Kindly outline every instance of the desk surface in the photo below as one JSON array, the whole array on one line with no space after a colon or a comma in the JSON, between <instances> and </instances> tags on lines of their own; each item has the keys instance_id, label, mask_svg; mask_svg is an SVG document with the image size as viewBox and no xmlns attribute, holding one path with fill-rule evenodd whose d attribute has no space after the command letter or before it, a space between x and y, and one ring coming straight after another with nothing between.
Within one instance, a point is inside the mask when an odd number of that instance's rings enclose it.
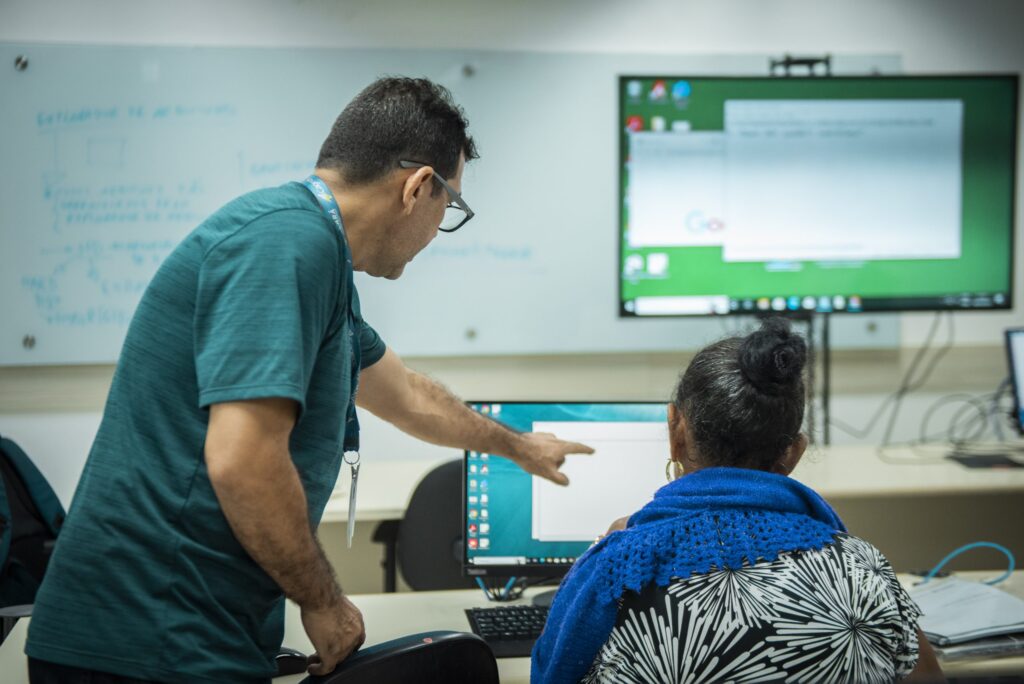
<instances>
[{"instance_id":1,"label":"desk surface","mask_svg":"<svg viewBox=\"0 0 1024 684\"><path fill-rule=\"evenodd\" d=\"M836 446L818 449L811 447L792 475L828 499L971 494L990 492L1024 492L1024 469L972 469L944 459L945 446L923 450L893 449L886 451L887 458L898 463L888 462L880 457L875 447L853 446ZM357 519L367 521L401 518L413 491L423 476L442 461L425 459L375 461L366 458L360 473L360 485L357 500ZM323 522L341 522L347 520L348 498L348 482L344 471L325 511Z\"/></svg>"},{"instance_id":2,"label":"desk surface","mask_svg":"<svg viewBox=\"0 0 1024 684\"><path fill-rule=\"evenodd\" d=\"M481 592L474 590L356 595L351 598L363 613L367 634L366 645L372 645L410 634L438 630L470 631L464 612L466 608L488 605ZM980 659L941 664L948 676L966 677L997 676L1024 673L1024 656L991 660ZM5 673L4 681L16 684L28 681L23 650L28 620L20 620L0 649L0 672ZM298 608L289 601L286 612L285 645L309 654L313 649L303 630ZM529 680L529 658L503 658L498 660L500 679L503 684L526 684ZM999 587L1017 596L1024 597L1024 570L1017 572ZM999 572L963 572L958 576L976 580L991 577ZM290 677L274 679L275 683L296 684L303 679L302 674ZM514 603L523 603L541 588L527 591L527 597ZM901 575L900 580L907 584L917 578ZM8 679L8 673L16 673Z\"/></svg>"}]
</instances>

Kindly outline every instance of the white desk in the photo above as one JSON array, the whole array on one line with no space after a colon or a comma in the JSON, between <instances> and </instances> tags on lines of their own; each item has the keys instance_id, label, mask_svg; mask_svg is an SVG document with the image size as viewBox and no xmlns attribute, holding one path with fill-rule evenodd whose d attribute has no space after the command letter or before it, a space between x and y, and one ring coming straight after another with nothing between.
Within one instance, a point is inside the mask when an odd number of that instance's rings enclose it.
<instances>
[{"instance_id":1,"label":"white desk","mask_svg":"<svg viewBox=\"0 0 1024 684\"><path fill-rule=\"evenodd\" d=\"M464 612L466 608L488 605L481 592L474 590L453 591L358 595L350 597L363 613L367 634L367 646L415 633L436 630L470 631ZM27 681L23 649L28 620L21 620L0 649L0 672L5 683L16 684ZM998 676L1024 673L1024 656L989 660L983 659L941 664L948 676ZM302 627L298 609L289 602L286 613L285 645L309 653L312 649ZM526 684L529 680L529 658L504 658L498 660L500 680L504 684ZM1024 571L1017 571L1010 579L999 586L1007 591L1024 598ZM959 575L972 580L991 577L999 572L966 572ZM282 684L296 684L303 679L302 674L273 680ZM901 575L900 580L906 584L914 579ZM527 597L542 589L534 589L527 592Z\"/></svg>"},{"instance_id":2,"label":"white desk","mask_svg":"<svg viewBox=\"0 0 1024 684\"><path fill-rule=\"evenodd\" d=\"M922 496L952 494L978 494L990 492L1024 492L1024 469L968 469L952 461L938 462L928 459L943 455L943 448L916 453L908 449L887 451L891 457L908 460L906 464L887 463L880 459L874 447L854 446L836 446L818 449L811 447L792 475L828 499ZM364 521L400 519L418 482L443 460L375 460L366 458L361 469L359 491L357 498L357 519ZM323 522L342 522L347 520L349 474L343 469L338 485L325 510Z\"/></svg>"},{"instance_id":3,"label":"white desk","mask_svg":"<svg viewBox=\"0 0 1024 684\"><path fill-rule=\"evenodd\" d=\"M903 448L886 449L886 458L900 461L896 463L883 461L875 447L857 446L835 446L818 449L809 448L792 475L829 500L856 498L880 498L997 493L1024 493L1024 468L969 468L943 457L949 452L946 445L936 445L917 449Z\"/></svg>"}]
</instances>

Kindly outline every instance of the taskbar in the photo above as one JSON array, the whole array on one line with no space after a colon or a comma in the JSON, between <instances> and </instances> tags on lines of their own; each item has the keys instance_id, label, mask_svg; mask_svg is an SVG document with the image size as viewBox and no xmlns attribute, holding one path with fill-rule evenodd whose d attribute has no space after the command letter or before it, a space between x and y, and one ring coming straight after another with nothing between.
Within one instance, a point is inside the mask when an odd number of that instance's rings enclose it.
<instances>
[{"instance_id":1,"label":"taskbar","mask_svg":"<svg viewBox=\"0 0 1024 684\"><path fill-rule=\"evenodd\" d=\"M500 565L504 566L517 565L571 565L576 561L576 557L536 557L514 556L486 556L478 555L468 557L467 562L472 565L478 565L482 566L493 565Z\"/></svg>"},{"instance_id":2,"label":"taskbar","mask_svg":"<svg viewBox=\"0 0 1024 684\"><path fill-rule=\"evenodd\" d=\"M466 561L472 565L504 565L524 565L527 561L526 557L520 556L469 556Z\"/></svg>"},{"instance_id":3,"label":"taskbar","mask_svg":"<svg viewBox=\"0 0 1024 684\"><path fill-rule=\"evenodd\" d=\"M508 577L512 576L535 577L560 577L567 573L575 561L577 557L536 557L514 556L468 556L463 563L463 575L471 577Z\"/></svg>"},{"instance_id":4,"label":"taskbar","mask_svg":"<svg viewBox=\"0 0 1024 684\"><path fill-rule=\"evenodd\" d=\"M1012 302L1007 292L987 293L963 293L914 297L866 297L856 294L804 295L782 295L736 298L725 295L645 296L623 301L620 306L620 317L692 316L741 314L762 315L775 314L848 313L922 311L965 310L998 310L1011 308Z\"/></svg>"}]
</instances>

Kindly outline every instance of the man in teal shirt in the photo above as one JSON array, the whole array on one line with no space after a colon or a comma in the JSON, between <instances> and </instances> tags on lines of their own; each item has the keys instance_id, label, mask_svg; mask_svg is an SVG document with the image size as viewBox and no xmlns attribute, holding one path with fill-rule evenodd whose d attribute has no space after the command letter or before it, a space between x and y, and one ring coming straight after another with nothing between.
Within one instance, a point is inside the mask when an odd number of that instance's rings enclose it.
<instances>
[{"instance_id":1,"label":"man in teal shirt","mask_svg":"<svg viewBox=\"0 0 1024 684\"><path fill-rule=\"evenodd\" d=\"M477 156L464 116L445 90L425 80L393 78L377 81L357 96L339 116L321 150L314 178L241 196L208 218L167 257L141 300L126 337L100 427L34 608L26 649L32 682L212 682L266 680L275 673L274 656L282 642L284 596L300 605L303 625L316 650L309 671L328 673L365 638L361 614L342 592L314 534L338 475L344 449L355 446L358 434L354 403L431 443L505 455L530 472L566 484L558 469L567 455L590 449L543 435L515 433L471 411L439 384L405 367L361 316L352 270L392 279L442 230L458 228L473 215L459 193L464 164Z\"/></svg>"}]
</instances>

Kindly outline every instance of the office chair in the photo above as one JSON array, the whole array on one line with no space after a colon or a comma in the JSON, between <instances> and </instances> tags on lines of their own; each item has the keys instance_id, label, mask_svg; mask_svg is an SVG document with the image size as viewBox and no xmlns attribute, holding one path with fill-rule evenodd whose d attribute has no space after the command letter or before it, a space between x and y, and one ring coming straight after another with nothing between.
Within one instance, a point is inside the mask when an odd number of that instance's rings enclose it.
<instances>
[{"instance_id":1,"label":"office chair","mask_svg":"<svg viewBox=\"0 0 1024 684\"><path fill-rule=\"evenodd\" d=\"M442 682L446 684L498 684L499 680L496 660L491 650L481 638L473 634L448 631L435 631L411 635L359 650L344 661L331 674L323 676L310 676L302 680L302 684L415 684L423 682Z\"/></svg>"},{"instance_id":2,"label":"office chair","mask_svg":"<svg viewBox=\"0 0 1024 684\"><path fill-rule=\"evenodd\" d=\"M385 544L385 558L383 562L385 577L385 592L394 592L396 588L396 568L400 568L402 576L410 587L415 591L472 588L477 586L472 579L463 576L462 568L464 536L463 531L462 490L462 459L456 459L442 464L430 471L416 487L402 520L382 522L374 531L373 541Z\"/></svg>"},{"instance_id":3,"label":"office chair","mask_svg":"<svg viewBox=\"0 0 1024 684\"><path fill-rule=\"evenodd\" d=\"M19 617L30 617L32 604L43 577L65 516L65 511L46 479L23 450L12 440L0 436L0 644L5 640Z\"/></svg>"}]
</instances>

